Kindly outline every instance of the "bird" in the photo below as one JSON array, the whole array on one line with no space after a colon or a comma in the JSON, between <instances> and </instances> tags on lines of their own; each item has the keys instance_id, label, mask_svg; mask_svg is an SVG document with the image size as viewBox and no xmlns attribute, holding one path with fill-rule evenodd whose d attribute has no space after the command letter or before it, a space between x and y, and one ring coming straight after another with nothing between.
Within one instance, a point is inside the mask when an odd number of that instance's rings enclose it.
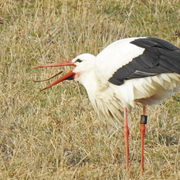
<instances>
[{"instance_id":1,"label":"bird","mask_svg":"<svg viewBox=\"0 0 180 180\"><path fill-rule=\"evenodd\" d=\"M71 60L37 66L35 68L53 67L60 66L73 66L74 68L69 72L42 90L45 90L65 80L73 80L77 81L85 87L90 101L94 109L101 119L109 119L120 121L124 118L124 134L126 145L126 169L129 170L129 141L128 143L129 130L127 118L127 113L131 111L135 107L137 103L141 103L143 108L143 112L141 116L141 125L140 129L141 135L141 161L142 175L144 170L144 154L143 156L144 148L145 125L147 122L147 115L145 115L146 106L156 105L161 103L168 98L178 92L180 92L180 49L168 41L154 37L130 37L132 38L119 39L109 45L105 48L96 56L88 53L81 54Z\"/></svg>"}]
</instances>

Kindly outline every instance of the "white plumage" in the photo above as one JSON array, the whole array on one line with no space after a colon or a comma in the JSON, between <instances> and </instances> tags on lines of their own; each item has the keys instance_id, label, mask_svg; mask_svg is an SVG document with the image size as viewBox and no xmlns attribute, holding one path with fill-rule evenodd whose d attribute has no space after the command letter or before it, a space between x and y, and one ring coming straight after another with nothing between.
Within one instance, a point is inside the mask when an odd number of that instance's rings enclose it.
<instances>
[{"instance_id":1,"label":"white plumage","mask_svg":"<svg viewBox=\"0 0 180 180\"><path fill-rule=\"evenodd\" d=\"M147 122L147 116L145 116L145 105L155 105L161 102L175 93L180 91L180 49L168 42L157 38L147 37L141 37L139 38L129 38L116 41L108 46L96 56L89 54L82 54L78 56L71 61L67 61L46 65L38 66L35 68L43 67L68 66L75 66L74 69L59 79L42 90L47 89L64 80L71 80L73 79L81 83L85 88L92 104L99 117L103 119L115 120L119 121L122 117L124 110L124 133L126 144L126 167L128 171L129 165L128 166L129 153L128 139L129 133L127 119L127 110L131 110L135 105L137 103L143 103L143 114L141 117L141 126L140 130L141 134L141 155L142 163L141 161L142 173L144 168L144 156L143 158L144 145L145 125Z\"/></svg>"},{"instance_id":2,"label":"white plumage","mask_svg":"<svg viewBox=\"0 0 180 180\"><path fill-rule=\"evenodd\" d=\"M108 119L113 118L119 120L123 113L123 107L125 106L129 110L134 107L138 101L144 105L156 105L175 93L180 91L180 75L176 73L164 73L158 74L154 76L149 76L141 78L134 78L125 80L123 84L119 86L111 83L108 81L111 76L118 69L132 61L133 58L143 54L145 49L129 43L138 38L129 38L127 39L119 40L113 43L108 46L101 52L96 56L89 54L82 54L73 59L72 61L77 67L72 71L76 74L74 79L79 82L84 86L86 90L90 100L95 110L102 119L104 115ZM82 62L76 62L79 58ZM179 61L180 63L180 56Z\"/></svg>"},{"instance_id":3,"label":"white plumage","mask_svg":"<svg viewBox=\"0 0 180 180\"><path fill-rule=\"evenodd\" d=\"M95 110L101 118L112 119L118 120L122 117L123 111L123 107L125 107L130 111L138 101L144 105L156 105L175 93L180 91L180 49L166 41L160 39L147 37L136 37L134 38L129 38L115 41L104 49L96 56L89 54L82 54L78 56L71 61L57 63L38 67L46 67L71 65L76 67L72 70L73 75L71 74L67 77L59 79L58 83L67 79L73 79L81 83L85 88L92 104ZM118 84L110 82L110 78L114 75L117 70L122 69L127 66L127 70L124 70L125 73L131 69L129 75L123 79L123 83ZM161 61L168 61L172 66L169 70L167 65L161 67ZM131 62L135 62L136 67L130 67ZM178 67L178 70L174 69L173 65ZM142 65L140 69L138 69L138 65ZM121 73L120 72L119 77L125 74ZM171 59L175 59L175 61L170 62ZM140 61L144 63L143 65L139 63ZM56 82L52 85L58 84ZM160 68L161 69L155 69L153 68ZM69 78L69 76L73 76L73 77ZM175 62L178 64L173 64ZM51 84L48 88L52 86Z\"/></svg>"}]
</instances>

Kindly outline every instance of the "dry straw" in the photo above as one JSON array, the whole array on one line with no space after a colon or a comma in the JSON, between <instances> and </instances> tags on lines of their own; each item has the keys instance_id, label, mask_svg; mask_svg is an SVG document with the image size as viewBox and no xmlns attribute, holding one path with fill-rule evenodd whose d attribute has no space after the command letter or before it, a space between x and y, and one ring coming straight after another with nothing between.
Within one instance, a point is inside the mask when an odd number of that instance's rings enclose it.
<instances>
[{"instance_id":1,"label":"dry straw","mask_svg":"<svg viewBox=\"0 0 180 180\"><path fill-rule=\"evenodd\" d=\"M32 68L37 65L71 59L77 55L86 52L96 54L113 41L121 38L137 36L153 36L167 40L180 48L180 0L160 0L156 1L146 0L107 0L103 1L73 0L3 0L0 4L0 179L20 179L65 180L74 179L83 180L108 179L106 180L126 179L124 138L123 137L123 127L114 127L110 122L98 119L87 98L84 88L75 82L65 82L49 90L40 93L39 90L46 85L46 81L40 84L31 81L37 79L45 79L61 71L54 68L39 70ZM129 118L134 122L131 128L130 141L130 179L180 179L180 95L178 94L157 107L148 108L149 121L147 127L145 151L145 170L144 177L140 178L140 151L139 114L132 112ZM69 71L66 67L62 71Z\"/></svg>"}]
</instances>

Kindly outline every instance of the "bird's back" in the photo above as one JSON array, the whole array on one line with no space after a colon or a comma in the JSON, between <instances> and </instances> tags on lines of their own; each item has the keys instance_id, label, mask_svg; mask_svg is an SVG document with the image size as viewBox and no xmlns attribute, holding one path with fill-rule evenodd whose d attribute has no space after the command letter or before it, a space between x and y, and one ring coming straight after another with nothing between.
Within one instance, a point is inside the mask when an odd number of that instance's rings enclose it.
<instances>
[{"instance_id":1,"label":"bird's back","mask_svg":"<svg viewBox=\"0 0 180 180\"><path fill-rule=\"evenodd\" d=\"M126 106L129 110L134 106L137 101L145 105L152 105L157 104L161 102L173 94L180 91L180 49L168 42L160 39L148 37L143 37L141 38L130 38L117 41L111 44L107 47L100 53L96 56L96 67L98 70L100 78L104 79L109 82L109 87L114 92L114 97L121 101L122 106Z\"/></svg>"}]
</instances>

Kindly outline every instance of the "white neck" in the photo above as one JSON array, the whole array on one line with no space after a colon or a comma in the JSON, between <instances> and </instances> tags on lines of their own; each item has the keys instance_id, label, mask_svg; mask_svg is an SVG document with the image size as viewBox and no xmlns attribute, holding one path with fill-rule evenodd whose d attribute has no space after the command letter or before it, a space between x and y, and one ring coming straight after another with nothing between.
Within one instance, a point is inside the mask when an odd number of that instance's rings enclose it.
<instances>
[{"instance_id":1,"label":"white neck","mask_svg":"<svg viewBox=\"0 0 180 180\"><path fill-rule=\"evenodd\" d=\"M107 88L106 84L102 83L102 82L94 70L95 69L91 69L88 73L84 73L80 74L80 77L75 78L75 80L80 82L85 88L87 92L89 95L93 95L97 94L101 92L105 89Z\"/></svg>"}]
</instances>

